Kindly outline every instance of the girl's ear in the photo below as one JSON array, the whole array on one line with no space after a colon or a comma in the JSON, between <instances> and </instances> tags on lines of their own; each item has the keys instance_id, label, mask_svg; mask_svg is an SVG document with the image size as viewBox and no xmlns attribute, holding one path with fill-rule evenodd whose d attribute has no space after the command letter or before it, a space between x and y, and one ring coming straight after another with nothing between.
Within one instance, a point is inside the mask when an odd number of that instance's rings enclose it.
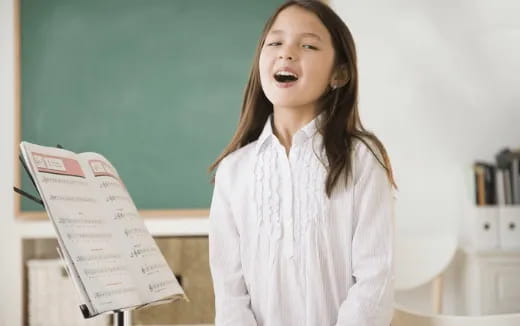
<instances>
[{"instance_id":1,"label":"girl's ear","mask_svg":"<svg viewBox=\"0 0 520 326\"><path fill-rule=\"evenodd\" d=\"M343 64L342 64L335 68L335 69L331 77L330 86L333 90L334 89L342 87L346 85L350 79L350 77L348 73L347 65Z\"/></svg>"}]
</instances>

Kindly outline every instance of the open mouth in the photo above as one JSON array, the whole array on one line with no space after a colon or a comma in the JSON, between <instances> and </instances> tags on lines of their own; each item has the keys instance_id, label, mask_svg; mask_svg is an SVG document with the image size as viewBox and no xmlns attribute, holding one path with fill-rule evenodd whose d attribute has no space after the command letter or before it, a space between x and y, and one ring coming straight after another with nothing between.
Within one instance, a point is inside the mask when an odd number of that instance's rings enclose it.
<instances>
[{"instance_id":1,"label":"open mouth","mask_svg":"<svg viewBox=\"0 0 520 326\"><path fill-rule=\"evenodd\" d=\"M283 71L279 71L274 74L274 79L278 82L283 83L287 83L294 82L298 80L298 76L295 74L291 72L281 70Z\"/></svg>"}]
</instances>

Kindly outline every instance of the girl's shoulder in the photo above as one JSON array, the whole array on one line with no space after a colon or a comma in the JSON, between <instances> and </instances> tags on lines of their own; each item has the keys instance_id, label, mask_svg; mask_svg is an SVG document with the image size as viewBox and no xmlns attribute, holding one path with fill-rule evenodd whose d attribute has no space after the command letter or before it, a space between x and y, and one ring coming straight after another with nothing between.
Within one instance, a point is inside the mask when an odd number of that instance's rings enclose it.
<instances>
[{"instance_id":1,"label":"girl's shoulder","mask_svg":"<svg viewBox=\"0 0 520 326\"><path fill-rule=\"evenodd\" d=\"M352 144L353 151L352 160L352 165L353 177L356 184L363 175L374 173L383 177L387 176L384 156L380 148L372 139L365 137L361 138L354 138Z\"/></svg>"},{"instance_id":2,"label":"girl's shoulder","mask_svg":"<svg viewBox=\"0 0 520 326\"><path fill-rule=\"evenodd\" d=\"M354 159L358 162L365 162L368 160L377 160L382 161L384 160L383 155L378 147L375 142L367 137L352 137L352 145L353 151L352 149Z\"/></svg>"},{"instance_id":3,"label":"girl's shoulder","mask_svg":"<svg viewBox=\"0 0 520 326\"><path fill-rule=\"evenodd\" d=\"M363 137L365 138L353 140L353 149L354 153L353 158L353 172L354 186L362 179L366 180L369 175L371 179L378 184L388 186L394 199L397 199L397 189L392 178L391 169L390 163L383 153L386 150L378 145L384 146L381 143L377 144L374 140Z\"/></svg>"},{"instance_id":4,"label":"girl's shoulder","mask_svg":"<svg viewBox=\"0 0 520 326\"><path fill-rule=\"evenodd\" d=\"M217 170L218 174L227 174L236 175L240 171L246 168L247 164L256 152L256 140L228 154L219 164Z\"/></svg>"}]
</instances>

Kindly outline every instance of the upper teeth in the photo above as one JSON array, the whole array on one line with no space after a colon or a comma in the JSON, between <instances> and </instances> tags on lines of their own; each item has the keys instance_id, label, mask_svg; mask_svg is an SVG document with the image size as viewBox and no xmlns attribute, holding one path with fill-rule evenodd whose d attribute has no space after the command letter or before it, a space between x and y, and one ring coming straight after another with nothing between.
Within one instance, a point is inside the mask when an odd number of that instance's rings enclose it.
<instances>
[{"instance_id":1,"label":"upper teeth","mask_svg":"<svg viewBox=\"0 0 520 326\"><path fill-rule=\"evenodd\" d=\"M290 76L294 76L293 77L297 78L297 75L291 72L287 71L280 71L275 74L277 75Z\"/></svg>"}]
</instances>

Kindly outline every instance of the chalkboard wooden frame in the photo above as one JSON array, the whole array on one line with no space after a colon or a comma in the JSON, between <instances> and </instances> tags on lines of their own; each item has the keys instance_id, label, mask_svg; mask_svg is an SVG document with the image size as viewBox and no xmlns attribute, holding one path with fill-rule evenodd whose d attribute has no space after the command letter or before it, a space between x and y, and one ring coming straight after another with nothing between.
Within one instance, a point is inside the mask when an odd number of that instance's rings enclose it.
<instances>
[{"instance_id":1,"label":"chalkboard wooden frame","mask_svg":"<svg viewBox=\"0 0 520 326\"><path fill-rule=\"evenodd\" d=\"M21 33L20 0L14 0L14 42L14 78L13 82L14 86L14 135L13 154L14 181L14 185L19 188L21 187L21 173L22 171L18 157L20 152L19 145L21 141ZM46 217L46 214L42 212L23 212L21 209L21 199L19 195L13 192L14 200L15 215L17 218L32 219L42 219Z\"/></svg>"}]
</instances>

